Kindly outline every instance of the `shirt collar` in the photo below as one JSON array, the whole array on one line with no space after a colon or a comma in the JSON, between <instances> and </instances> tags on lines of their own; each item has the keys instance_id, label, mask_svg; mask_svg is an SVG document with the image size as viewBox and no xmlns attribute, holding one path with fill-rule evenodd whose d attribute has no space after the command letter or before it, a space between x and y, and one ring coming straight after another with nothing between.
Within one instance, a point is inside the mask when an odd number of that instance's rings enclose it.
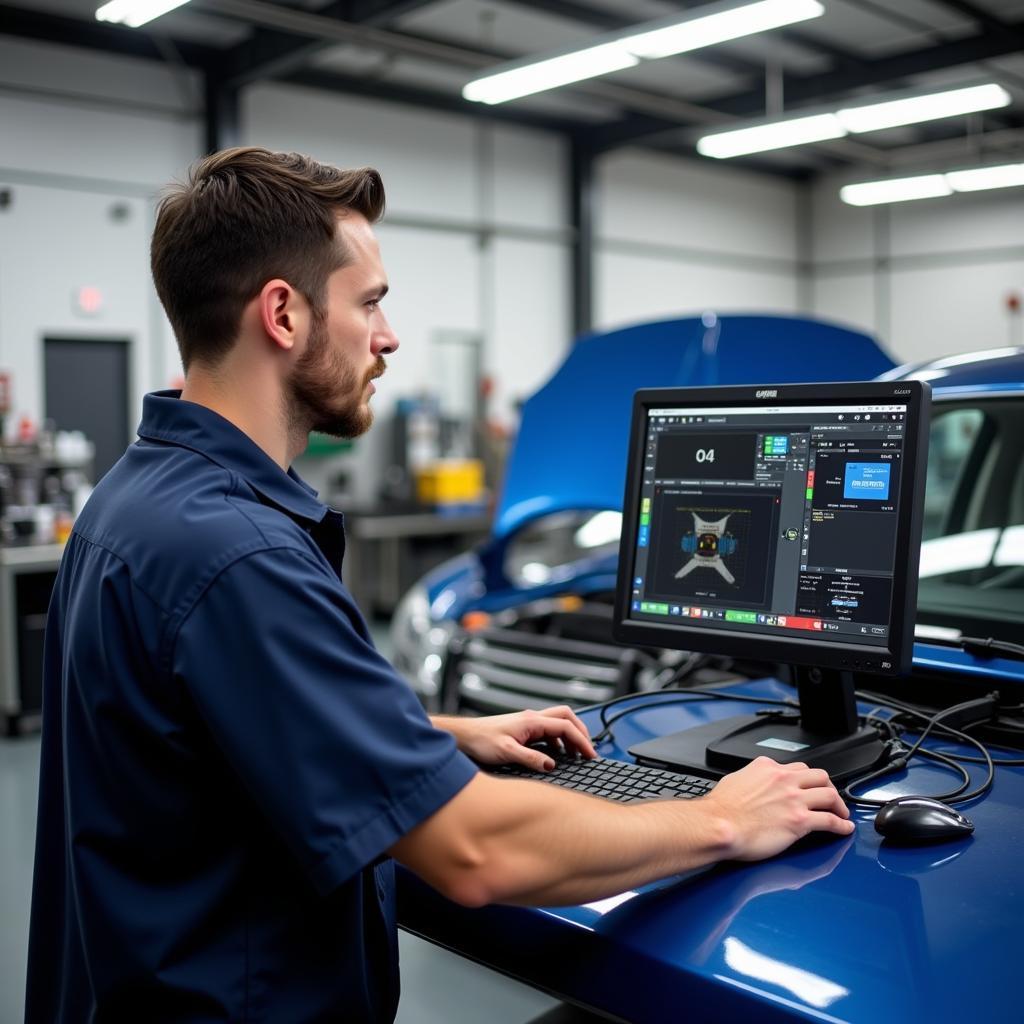
<instances>
[{"instance_id":1,"label":"shirt collar","mask_svg":"<svg viewBox=\"0 0 1024 1024\"><path fill-rule=\"evenodd\" d=\"M204 406L180 398L181 391L169 390L147 394L144 398L142 420L137 431L140 438L174 444L200 453L224 468L244 478L256 492L294 517L320 522L324 517L328 508L318 500L317 492L307 484L290 467L286 472L246 434L219 414Z\"/></svg>"}]
</instances>

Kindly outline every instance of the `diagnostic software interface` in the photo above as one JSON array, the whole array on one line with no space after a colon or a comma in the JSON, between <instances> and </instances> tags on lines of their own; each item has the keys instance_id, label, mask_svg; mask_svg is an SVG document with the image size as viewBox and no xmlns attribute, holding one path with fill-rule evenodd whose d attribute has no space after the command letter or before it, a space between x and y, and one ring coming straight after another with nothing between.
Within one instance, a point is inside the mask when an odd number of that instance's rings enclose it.
<instances>
[{"instance_id":1,"label":"diagnostic software interface","mask_svg":"<svg viewBox=\"0 0 1024 1024\"><path fill-rule=\"evenodd\" d=\"M692 625L782 636L813 636L883 647L888 642L907 405L849 403L820 405L652 408L648 410L629 618L638 621Z\"/></svg>"}]
</instances>

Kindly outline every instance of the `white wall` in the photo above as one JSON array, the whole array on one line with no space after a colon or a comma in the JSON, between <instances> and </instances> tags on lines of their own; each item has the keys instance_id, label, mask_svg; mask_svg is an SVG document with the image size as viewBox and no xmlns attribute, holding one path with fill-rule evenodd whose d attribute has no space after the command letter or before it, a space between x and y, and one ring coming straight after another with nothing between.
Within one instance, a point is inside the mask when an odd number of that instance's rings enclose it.
<instances>
[{"instance_id":1,"label":"white wall","mask_svg":"<svg viewBox=\"0 0 1024 1024\"><path fill-rule=\"evenodd\" d=\"M148 253L154 195L162 183L183 171L199 147L199 123L188 103L199 87L192 75L181 81L165 68L143 61L83 53L72 48L17 42L0 37L0 186L12 190L12 205L0 213L0 368L12 374L13 412L9 426L23 413L38 422L43 412L42 338L48 334L89 338L130 338L134 415L138 415L144 391L167 384L178 367L172 337L149 280ZM104 302L98 314L85 315L76 308L72 297L82 285L100 289ZM115 205L128 213L119 220L111 216Z\"/></svg>"},{"instance_id":2,"label":"white wall","mask_svg":"<svg viewBox=\"0 0 1024 1024\"><path fill-rule=\"evenodd\" d=\"M642 320L698 313L711 309L720 312L793 312L798 310L800 245L798 185L724 166L624 150L600 161L595 262L596 326L605 328Z\"/></svg>"},{"instance_id":3,"label":"white wall","mask_svg":"<svg viewBox=\"0 0 1024 1024\"><path fill-rule=\"evenodd\" d=\"M812 304L814 312L859 326L877 334L900 361L915 361L968 350L985 349L1020 343L1020 314L1012 320L1006 306L1007 295L1024 291L1024 197L1019 190L994 191L871 208L845 206L838 198L838 188L850 178L831 177L814 187L813 208Z\"/></svg>"}]
</instances>

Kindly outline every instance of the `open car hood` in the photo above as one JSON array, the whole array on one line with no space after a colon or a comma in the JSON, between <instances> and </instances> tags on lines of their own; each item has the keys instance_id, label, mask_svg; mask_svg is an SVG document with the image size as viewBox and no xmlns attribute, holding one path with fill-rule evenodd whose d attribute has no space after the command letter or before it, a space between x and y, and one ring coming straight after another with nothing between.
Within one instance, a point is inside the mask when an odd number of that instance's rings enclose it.
<instances>
[{"instance_id":1,"label":"open car hood","mask_svg":"<svg viewBox=\"0 0 1024 1024\"><path fill-rule=\"evenodd\" d=\"M647 323L581 339L551 379L525 402L518 437L509 459L493 532L495 538L508 537L529 520L564 509L621 509L633 394L642 387L789 383L870 379L894 366L894 362L871 336L820 321L779 316L705 316Z\"/></svg>"}]
</instances>

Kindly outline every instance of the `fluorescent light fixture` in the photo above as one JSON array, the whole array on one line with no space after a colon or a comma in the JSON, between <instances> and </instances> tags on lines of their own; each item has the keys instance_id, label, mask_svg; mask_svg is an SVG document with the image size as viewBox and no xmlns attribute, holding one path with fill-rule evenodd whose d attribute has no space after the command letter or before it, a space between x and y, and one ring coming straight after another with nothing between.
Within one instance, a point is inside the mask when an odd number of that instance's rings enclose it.
<instances>
[{"instance_id":1,"label":"fluorescent light fixture","mask_svg":"<svg viewBox=\"0 0 1024 1024\"><path fill-rule=\"evenodd\" d=\"M996 83L981 83L935 93L903 95L884 101L845 107L835 111L806 111L803 115L770 122L761 121L704 136L697 143L697 150L708 157L725 158L843 137L849 133L858 133L926 121L1005 106L1011 102L1010 94Z\"/></svg>"},{"instance_id":2,"label":"fluorescent light fixture","mask_svg":"<svg viewBox=\"0 0 1024 1024\"><path fill-rule=\"evenodd\" d=\"M930 174L918 176L853 184L840 188L840 198L850 205L865 206L946 196L952 194L952 188L947 182L943 174Z\"/></svg>"},{"instance_id":3,"label":"fluorescent light fixture","mask_svg":"<svg viewBox=\"0 0 1024 1024\"><path fill-rule=\"evenodd\" d=\"M134 28L139 27L183 5L189 0L112 0L97 10L95 14L96 20L109 22L122 23Z\"/></svg>"},{"instance_id":4,"label":"fluorescent light fixture","mask_svg":"<svg viewBox=\"0 0 1024 1024\"><path fill-rule=\"evenodd\" d=\"M816 0L760 0L762 1L709 14L697 15L690 20L632 35L621 42L632 53L644 59L658 59L773 29L819 16L824 13L824 7Z\"/></svg>"},{"instance_id":5,"label":"fluorescent light fixture","mask_svg":"<svg viewBox=\"0 0 1024 1024\"><path fill-rule=\"evenodd\" d=\"M954 190L958 192L975 191L1008 187L1024 186L1024 163L986 167L948 172L945 177Z\"/></svg>"},{"instance_id":6,"label":"fluorescent light fixture","mask_svg":"<svg viewBox=\"0 0 1024 1024\"><path fill-rule=\"evenodd\" d=\"M818 114L710 134L698 140L697 149L702 155L720 159L839 138L845 135L846 131L834 114Z\"/></svg>"},{"instance_id":7,"label":"fluorescent light fixture","mask_svg":"<svg viewBox=\"0 0 1024 1024\"><path fill-rule=\"evenodd\" d=\"M462 94L465 99L492 105L555 88L633 66L639 63L639 59L614 42L600 45L513 68L469 82L464 88Z\"/></svg>"},{"instance_id":8,"label":"fluorescent light fixture","mask_svg":"<svg viewBox=\"0 0 1024 1024\"><path fill-rule=\"evenodd\" d=\"M855 133L868 132L898 126L922 122L1007 106L1011 101L1010 94L998 84L988 83L945 91L843 108L837 111L838 119L848 131Z\"/></svg>"},{"instance_id":9,"label":"fluorescent light fixture","mask_svg":"<svg viewBox=\"0 0 1024 1024\"><path fill-rule=\"evenodd\" d=\"M465 99L493 105L634 66L642 59L651 60L704 47L820 16L825 10L818 0L724 0L681 17L674 15L648 22L636 28L600 36L584 49L512 62L468 83L461 93Z\"/></svg>"},{"instance_id":10,"label":"fluorescent light fixture","mask_svg":"<svg viewBox=\"0 0 1024 1024\"><path fill-rule=\"evenodd\" d=\"M967 192L999 188L1024 186L1024 163L950 171L906 178L859 183L845 186L840 189L840 198L851 205L862 206L927 198L948 196L956 192ZM978 356L968 356L972 361Z\"/></svg>"}]
</instances>

